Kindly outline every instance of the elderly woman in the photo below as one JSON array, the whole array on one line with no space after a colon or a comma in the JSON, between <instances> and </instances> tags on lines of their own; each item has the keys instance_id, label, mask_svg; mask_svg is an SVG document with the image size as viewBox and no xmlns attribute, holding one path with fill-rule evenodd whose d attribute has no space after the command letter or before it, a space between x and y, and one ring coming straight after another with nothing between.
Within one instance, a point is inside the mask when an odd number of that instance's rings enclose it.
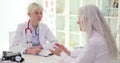
<instances>
[{"instance_id":1,"label":"elderly woman","mask_svg":"<svg viewBox=\"0 0 120 63\"><path fill-rule=\"evenodd\" d=\"M59 44L55 44L57 45L55 46L53 51L53 49L50 49L54 54L59 56L62 57L63 61L63 63L114 63L114 62L117 58L117 53L118 53L114 38L113 37L111 33L110 29L107 24L104 17L99 9L94 5L88 5L86 6L85 6L79 9L78 20L78 22L77 22L80 28L80 31L86 32L87 37L86 41L87 40L86 46L83 48L81 52L76 52L78 55L77 56L73 58L72 55L75 53L72 53L66 49L63 45Z\"/></svg>"}]
</instances>

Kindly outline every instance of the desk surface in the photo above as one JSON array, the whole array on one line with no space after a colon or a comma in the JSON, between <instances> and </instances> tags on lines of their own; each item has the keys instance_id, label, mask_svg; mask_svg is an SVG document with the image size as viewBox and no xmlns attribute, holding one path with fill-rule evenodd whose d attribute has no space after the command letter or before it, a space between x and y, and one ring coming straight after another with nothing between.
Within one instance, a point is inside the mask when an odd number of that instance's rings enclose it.
<instances>
[{"instance_id":1,"label":"desk surface","mask_svg":"<svg viewBox=\"0 0 120 63\"><path fill-rule=\"evenodd\" d=\"M23 55L23 56L25 59L24 63L63 63L61 58L58 56L54 55L47 57L40 56L34 55ZM116 61L118 62L114 62L116 63L120 63L120 60Z\"/></svg>"},{"instance_id":2,"label":"desk surface","mask_svg":"<svg viewBox=\"0 0 120 63\"><path fill-rule=\"evenodd\" d=\"M25 59L24 63L61 63L61 58L55 55L54 55L47 57L40 56L34 55L23 55L24 59Z\"/></svg>"},{"instance_id":3,"label":"desk surface","mask_svg":"<svg viewBox=\"0 0 120 63\"><path fill-rule=\"evenodd\" d=\"M23 63L63 63L60 57L54 55L47 57L40 56L34 55L23 55L23 56L25 60ZM0 62L1 63L17 63L19 62L14 62L7 61L3 62ZM116 63L120 63L120 60L116 62Z\"/></svg>"}]
</instances>

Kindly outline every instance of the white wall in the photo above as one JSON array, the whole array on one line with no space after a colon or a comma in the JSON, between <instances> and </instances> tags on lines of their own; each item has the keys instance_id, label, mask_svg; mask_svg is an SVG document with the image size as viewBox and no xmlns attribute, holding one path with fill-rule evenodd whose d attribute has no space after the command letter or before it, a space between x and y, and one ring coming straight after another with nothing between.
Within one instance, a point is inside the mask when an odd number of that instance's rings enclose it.
<instances>
[{"instance_id":1,"label":"white wall","mask_svg":"<svg viewBox=\"0 0 120 63\"><path fill-rule=\"evenodd\" d=\"M7 39L9 39L7 38L7 32L8 30L6 29L8 26L4 26L4 25L7 25L7 18L6 18L7 16L6 16L7 15L7 6L5 6L6 4L2 4L5 3L5 0L2 1L0 0L0 51L2 50L5 49L6 51L7 47L8 47L8 44L6 44L8 41ZM6 47L3 46L6 45ZM0 52L1 53L1 52Z\"/></svg>"},{"instance_id":2,"label":"white wall","mask_svg":"<svg viewBox=\"0 0 120 63\"><path fill-rule=\"evenodd\" d=\"M22 22L24 22L28 20L28 17L26 12L28 4L34 0L0 0L0 55L3 53L1 51L10 49L9 48L9 32L17 30L16 29L18 24Z\"/></svg>"}]
</instances>

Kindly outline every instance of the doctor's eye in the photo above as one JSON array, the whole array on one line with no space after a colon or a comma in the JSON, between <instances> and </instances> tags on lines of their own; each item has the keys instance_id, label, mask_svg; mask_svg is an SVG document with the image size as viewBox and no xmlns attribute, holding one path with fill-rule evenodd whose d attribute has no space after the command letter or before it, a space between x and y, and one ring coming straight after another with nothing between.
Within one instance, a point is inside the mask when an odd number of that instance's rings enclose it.
<instances>
[{"instance_id":1,"label":"doctor's eye","mask_svg":"<svg viewBox=\"0 0 120 63\"><path fill-rule=\"evenodd\" d=\"M42 14L42 12L39 13Z\"/></svg>"},{"instance_id":2,"label":"doctor's eye","mask_svg":"<svg viewBox=\"0 0 120 63\"><path fill-rule=\"evenodd\" d=\"M39 12L35 12L36 15L40 13Z\"/></svg>"},{"instance_id":3,"label":"doctor's eye","mask_svg":"<svg viewBox=\"0 0 120 63\"><path fill-rule=\"evenodd\" d=\"M42 12L37 12L39 11L35 12L36 15L42 14Z\"/></svg>"},{"instance_id":4,"label":"doctor's eye","mask_svg":"<svg viewBox=\"0 0 120 63\"><path fill-rule=\"evenodd\" d=\"M27 41L26 43L28 43Z\"/></svg>"}]
</instances>

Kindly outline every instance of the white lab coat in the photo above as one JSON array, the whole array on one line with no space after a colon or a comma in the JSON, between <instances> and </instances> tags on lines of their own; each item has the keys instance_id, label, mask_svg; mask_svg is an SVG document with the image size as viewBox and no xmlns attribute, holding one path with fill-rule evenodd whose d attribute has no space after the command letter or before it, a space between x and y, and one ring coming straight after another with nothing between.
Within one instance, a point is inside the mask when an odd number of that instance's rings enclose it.
<instances>
[{"instance_id":1,"label":"white lab coat","mask_svg":"<svg viewBox=\"0 0 120 63\"><path fill-rule=\"evenodd\" d=\"M15 52L20 52L22 53L26 50L27 46L27 42L26 44L27 41L25 31L26 26L27 28L27 24L28 22L20 24L19 24L16 31L14 38L10 47L10 51L11 50ZM46 24L40 23L39 24L39 41L42 46L48 43L49 42L50 43L54 43L59 42L57 40L52 33Z\"/></svg>"},{"instance_id":2,"label":"white lab coat","mask_svg":"<svg viewBox=\"0 0 120 63\"><path fill-rule=\"evenodd\" d=\"M62 57L63 61L63 63L113 63L113 61L109 55L109 51L108 50L107 45L104 38L98 33L94 31L92 36L89 41L90 42L87 42L86 46L79 52L77 52L71 53L71 56L68 56L68 55L63 52L62 52L60 56ZM79 55L76 55L76 58L73 58L72 55L74 55L77 54Z\"/></svg>"}]
</instances>

